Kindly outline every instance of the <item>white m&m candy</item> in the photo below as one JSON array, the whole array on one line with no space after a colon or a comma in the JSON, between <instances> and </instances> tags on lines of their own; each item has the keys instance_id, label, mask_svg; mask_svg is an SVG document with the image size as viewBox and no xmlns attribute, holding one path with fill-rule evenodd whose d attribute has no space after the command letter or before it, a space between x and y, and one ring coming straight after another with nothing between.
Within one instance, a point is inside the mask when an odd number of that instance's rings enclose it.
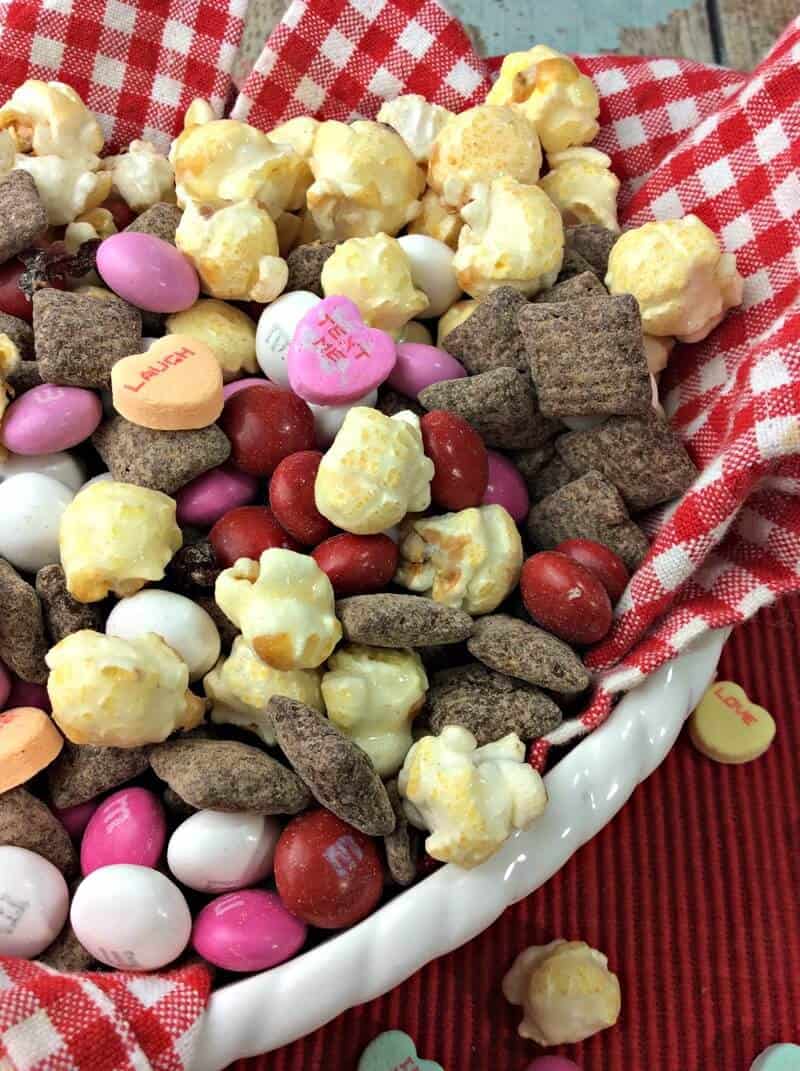
<instances>
[{"instance_id":1,"label":"white m&m candy","mask_svg":"<svg viewBox=\"0 0 800 1071\"><path fill-rule=\"evenodd\" d=\"M189 817L173 833L168 845L167 860L170 871L185 886L203 892L224 892L237 890L261 881L271 872L276 844L281 831L280 825L272 818L250 813L227 813L211 810L201 810Z\"/></svg>"},{"instance_id":2,"label":"white m&m candy","mask_svg":"<svg viewBox=\"0 0 800 1071\"><path fill-rule=\"evenodd\" d=\"M309 291L294 291L282 295L262 311L259 321L256 336L256 354L258 363L265 375L273 382L282 387L290 387L286 365L286 355L289 344L300 321L310 309L320 303L321 299Z\"/></svg>"},{"instance_id":3,"label":"white m&m candy","mask_svg":"<svg viewBox=\"0 0 800 1071\"><path fill-rule=\"evenodd\" d=\"M95 870L84 879L74 895L70 916L72 927L81 945L98 961L118 969L141 971L154 970L167 965L179 956L188 943L191 931L191 916L184 896L174 883L156 870L132 864L115 864Z\"/></svg>"},{"instance_id":4,"label":"white m&m candy","mask_svg":"<svg viewBox=\"0 0 800 1071\"><path fill-rule=\"evenodd\" d=\"M440 317L458 300L462 292L453 267L453 251L445 243L427 235L409 234L396 239L409 259L412 282L416 288L424 292L430 305L418 315L424 318Z\"/></svg>"},{"instance_id":5,"label":"white m&m candy","mask_svg":"<svg viewBox=\"0 0 800 1071\"><path fill-rule=\"evenodd\" d=\"M59 542L59 528L62 515L74 497L73 491L64 484L49 476L34 472L22 472L0 483L0 557L4 557L18 570L33 573L46 565L58 563L60 559Z\"/></svg>"},{"instance_id":6,"label":"white m&m candy","mask_svg":"<svg viewBox=\"0 0 800 1071\"><path fill-rule=\"evenodd\" d=\"M187 663L191 681L197 680L210 670L219 657L221 647L219 633L213 620L203 608L185 596L157 589L146 589L118 602L108 616L105 634L126 639L135 639L149 633L158 635Z\"/></svg>"},{"instance_id":7,"label":"white m&m candy","mask_svg":"<svg viewBox=\"0 0 800 1071\"><path fill-rule=\"evenodd\" d=\"M0 846L0 956L34 958L46 949L59 934L66 920L69 904L69 895L65 879L52 863L32 851L12 846Z\"/></svg>"},{"instance_id":8,"label":"white m&m candy","mask_svg":"<svg viewBox=\"0 0 800 1071\"><path fill-rule=\"evenodd\" d=\"M20 473L37 473L51 478L63 484L76 493L83 485L86 477L84 465L68 452L60 451L54 453L38 455L22 455L10 454L4 462L0 462L0 483Z\"/></svg>"},{"instance_id":9,"label":"white m&m candy","mask_svg":"<svg viewBox=\"0 0 800 1071\"><path fill-rule=\"evenodd\" d=\"M340 406L326 406L307 403L314 417L315 429L318 446L325 448L332 444L348 413L353 407L361 407L374 408L378 398L378 390L373 390L360 399Z\"/></svg>"}]
</instances>

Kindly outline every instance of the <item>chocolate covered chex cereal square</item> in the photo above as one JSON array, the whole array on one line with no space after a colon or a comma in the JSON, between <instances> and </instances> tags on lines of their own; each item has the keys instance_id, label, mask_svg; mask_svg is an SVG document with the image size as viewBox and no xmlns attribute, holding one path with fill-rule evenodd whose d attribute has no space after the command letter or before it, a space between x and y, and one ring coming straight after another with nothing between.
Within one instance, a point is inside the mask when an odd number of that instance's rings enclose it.
<instances>
[{"instance_id":1,"label":"chocolate covered chex cereal square","mask_svg":"<svg viewBox=\"0 0 800 1071\"><path fill-rule=\"evenodd\" d=\"M511 449L537 446L551 438L556 425L540 413L529 375L507 366L464 378L438 382L427 387L419 394L419 400L427 410L442 409L450 410L468 421L483 438L487 446Z\"/></svg>"},{"instance_id":2,"label":"chocolate covered chex cereal square","mask_svg":"<svg viewBox=\"0 0 800 1071\"><path fill-rule=\"evenodd\" d=\"M635 569L646 555L649 544L643 532L629 517L622 498L614 486L599 472L591 471L554 492L532 507L526 521L528 536L541 549L552 549L565 540L576 538L591 539L608 547L620 557L629 569Z\"/></svg>"},{"instance_id":3,"label":"chocolate covered chex cereal square","mask_svg":"<svg viewBox=\"0 0 800 1071\"><path fill-rule=\"evenodd\" d=\"M471 314L468 318L447 334L442 346L460 361L471 375L477 374L501 367L511 367L524 372L528 371L528 357L517 325L517 312L528 304L527 298L513 287L499 287L488 295Z\"/></svg>"},{"instance_id":4,"label":"chocolate covered chex cereal square","mask_svg":"<svg viewBox=\"0 0 800 1071\"><path fill-rule=\"evenodd\" d=\"M531 373L542 413L551 417L605 414L614 415L646 413L651 406L651 385L644 349L640 312L633 295L624 295L595 297L573 302L530 303L518 312L518 322L530 361Z\"/></svg>"},{"instance_id":5,"label":"chocolate covered chex cereal square","mask_svg":"<svg viewBox=\"0 0 800 1071\"><path fill-rule=\"evenodd\" d=\"M596 296L605 297L607 293L605 287L594 272L587 270L557 282L553 287L539 292L533 300L538 303L568 302Z\"/></svg>"},{"instance_id":6,"label":"chocolate covered chex cereal square","mask_svg":"<svg viewBox=\"0 0 800 1071\"><path fill-rule=\"evenodd\" d=\"M587 430L571 432L559 438L556 443L557 452L576 476L592 470L597 470L615 485L631 511L641 511L678 496L688 488L698 473L684 447L663 417L652 411L645 416L612 418L601 426Z\"/></svg>"},{"instance_id":7,"label":"chocolate covered chex cereal square","mask_svg":"<svg viewBox=\"0 0 800 1071\"><path fill-rule=\"evenodd\" d=\"M565 260L568 252L581 258L603 280L607 272L609 255L619 235L599 224L581 224L565 229Z\"/></svg>"},{"instance_id":8,"label":"chocolate covered chex cereal square","mask_svg":"<svg viewBox=\"0 0 800 1071\"><path fill-rule=\"evenodd\" d=\"M555 456L555 446L554 441L549 441L538 447L510 452L510 457L525 481L530 483Z\"/></svg>"},{"instance_id":9,"label":"chocolate covered chex cereal square","mask_svg":"<svg viewBox=\"0 0 800 1071\"><path fill-rule=\"evenodd\" d=\"M287 254L286 259L288 270L288 281L284 293L300 290L310 292L321 298L325 296L322 288L321 275L325 263L335 250L336 242L319 242L300 245Z\"/></svg>"},{"instance_id":10,"label":"chocolate covered chex cereal square","mask_svg":"<svg viewBox=\"0 0 800 1071\"><path fill-rule=\"evenodd\" d=\"M587 272L587 271L596 274L591 264L575 250L565 244L562 265L557 278L557 282L566 281L575 276Z\"/></svg>"},{"instance_id":11,"label":"chocolate covered chex cereal square","mask_svg":"<svg viewBox=\"0 0 800 1071\"><path fill-rule=\"evenodd\" d=\"M47 229L47 215L33 178L28 172L18 169L10 172L0 180L0 263L4 262L30 246L34 240Z\"/></svg>"},{"instance_id":12,"label":"chocolate covered chex cereal square","mask_svg":"<svg viewBox=\"0 0 800 1071\"><path fill-rule=\"evenodd\" d=\"M156 237L171 244L175 245L175 235L182 216L182 209L175 204L163 202L158 202L143 212L124 229L128 232L145 233Z\"/></svg>"},{"instance_id":13,"label":"chocolate covered chex cereal square","mask_svg":"<svg viewBox=\"0 0 800 1071\"><path fill-rule=\"evenodd\" d=\"M526 482L531 502L537 502L551 494L555 491L574 480L575 474L557 453L542 469Z\"/></svg>"}]
</instances>

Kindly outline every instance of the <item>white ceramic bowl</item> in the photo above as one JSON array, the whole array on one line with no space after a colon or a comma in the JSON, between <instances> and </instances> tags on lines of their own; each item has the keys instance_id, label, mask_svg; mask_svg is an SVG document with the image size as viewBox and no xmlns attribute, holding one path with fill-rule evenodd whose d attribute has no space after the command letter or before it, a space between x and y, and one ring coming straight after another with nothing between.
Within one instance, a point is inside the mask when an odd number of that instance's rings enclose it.
<instances>
[{"instance_id":1,"label":"white ceramic bowl","mask_svg":"<svg viewBox=\"0 0 800 1071\"><path fill-rule=\"evenodd\" d=\"M268 1052L309 1033L348 1008L377 997L397 985L429 961L460 946L487 928L506 908L541 886L619 811L635 789L666 757L686 718L713 677L728 630L718 630L701 639L692 650L664 667L621 701L607 722L568 753L545 778L550 802L544 816L529 829L515 834L493 858L470 872L449 864L403 893L360 924L282 966L215 991L204 1018L191 1071L218 1071L237 1059Z\"/></svg>"}]
</instances>

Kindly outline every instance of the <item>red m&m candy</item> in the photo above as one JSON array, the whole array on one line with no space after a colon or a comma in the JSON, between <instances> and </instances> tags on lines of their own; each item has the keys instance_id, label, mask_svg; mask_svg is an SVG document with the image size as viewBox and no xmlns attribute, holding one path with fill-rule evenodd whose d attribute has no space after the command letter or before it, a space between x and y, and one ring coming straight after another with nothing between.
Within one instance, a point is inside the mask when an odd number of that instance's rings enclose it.
<instances>
[{"instance_id":1,"label":"red m&m candy","mask_svg":"<svg viewBox=\"0 0 800 1071\"><path fill-rule=\"evenodd\" d=\"M397 568L398 558L397 546L391 538L383 534L363 535L344 533L332 537L319 544L312 553L313 558L330 580L336 596L367 594L381 591L391 580Z\"/></svg>"},{"instance_id":2,"label":"red m&m candy","mask_svg":"<svg viewBox=\"0 0 800 1071\"><path fill-rule=\"evenodd\" d=\"M315 446L315 429L312 411L304 401L289 391L268 383L251 386L229 397L219 421L220 426L231 442L231 461L243 471L256 476L270 476L280 462L290 455L300 451L312 450Z\"/></svg>"},{"instance_id":3,"label":"red m&m candy","mask_svg":"<svg viewBox=\"0 0 800 1071\"><path fill-rule=\"evenodd\" d=\"M241 557L257 560L265 549L282 548L296 551L300 549L297 543L281 527L270 509L265 506L243 506L231 510L218 520L209 533L209 539L218 563L224 568L230 567Z\"/></svg>"},{"instance_id":4,"label":"red m&m candy","mask_svg":"<svg viewBox=\"0 0 800 1071\"><path fill-rule=\"evenodd\" d=\"M555 551L563 554L584 566L596 575L605 587L612 602L616 603L624 591L629 579L628 569L619 557L605 545L589 539L569 539L556 546Z\"/></svg>"},{"instance_id":5,"label":"red m&m candy","mask_svg":"<svg viewBox=\"0 0 800 1071\"><path fill-rule=\"evenodd\" d=\"M566 642L583 645L597 642L608 632L612 619L612 609L608 593L598 577L584 566L563 554L545 550L530 557L523 565L520 580L521 595L527 611L538 624Z\"/></svg>"},{"instance_id":6,"label":"red m&m candy","mask_svg":"<svg viewBox=\"0 0 800 1071\"><path fill-rule=\"evenodd\" d=\"M435 472L431 484L431 494L433 502L440 507L455 511L480 505L486 490L489 474L488 454L482 440L478 434L463 418L445 410L434 410L421 417L420 425L425 453L434 462Z\"/></svg>"},{"instance_id":7,"label":"red m&m candy","mask_svg":"<svg viewBox=\"0 0 800 1071\"><path fill-rule=\"evenodd\" d=\"M332 530L332 525L318 510L315 503L314 486L322 455L319 451L302 451L291 455L280 462L272 476L269 489L269 499L274 515L285 530L301 544L313 546L326 538Z\"/></svg>"}]
</instances>

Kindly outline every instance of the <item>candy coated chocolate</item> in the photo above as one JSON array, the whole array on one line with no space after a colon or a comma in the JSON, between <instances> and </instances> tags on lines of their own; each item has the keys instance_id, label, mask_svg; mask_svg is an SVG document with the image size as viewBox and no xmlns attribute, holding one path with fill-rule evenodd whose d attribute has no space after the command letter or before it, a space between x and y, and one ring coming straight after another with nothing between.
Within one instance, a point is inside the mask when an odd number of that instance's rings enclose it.
<instances>
[{"instance_id":1,"label":"candy coated chocolate","mask_svg":"<svg viewBox=\"0 0 800 1071\"><path fill-rule=\"evenodd\" d=\"M171 244L150 234L130 232L114 234L103 241L97 252L97 270L107 285L131 304L150 312L171 313L186 309L197 301L199 294L199 280L196 271L188 259Z\"/></svg>"},{"instance_id":2,"label":"candy coated chocolate","mask_svg":"<svg viewBox=\"0 0 800 1071\"><path fill-rule=\"evenodd\" d=\"M281 830L277 821L269 817L247 813L228 813L206 809L191 814L171 835L167 849L167 861L170 871L185 886L205 893L218 893L238 890L262 881L272 870L275 849Z\"/></svg>"},{"instance_id":3,"label":"candy coated chocolate","mask_svg":"<svg viewBox=\"0 0 800 1071\"><path fill-rule=\"evenodd\" d=\"M287 825L278 843L275 858L275 879L279 894L290 912L309 924L324 929L343 929L359 921L371 912L379 900L383 890L383 873L378 853L373 840L325 810L317 810L298 816Z\"/></svg>"},{"instance_id":4,"label":"candy coated chocolate","mask_svg":"<svg viewBox=\"0 0 800 1071\"><path fill-rule=\"evenodd\" d=\"M177 520L180 525L191 525L201 528L209 528L228 511L252 502L258 491L258 482L256 478L238 470L230 465L224 465L208 471L187 484L176 493Z\"/></svg>"},{"instance_id":5,"label":"candy coated chocolate","mask_svg":"<svg viewBox=\"0 0 800 1071\"><path fill-rule=\"evenodd\" d=\"M770 1046L759 1055L751 1065L749 1071L796 1071L800 1066L800 1045L789 1043L779 1043Z\"/></svg>"},{"instance_id":6,"label":"candy coated chocolate","mask_svg":"<svg viewBox=\"0 0 800 1071\"><path fill-rule=\"evenodd\" d=\"M92 434L102 420L102 405L96 392L75 387L63 387L43 384L27 391L10 404L4 416L0 438L4 446L14 453L24 455L51 454L77 445Z\"/></svg>"},{"instance_id":7,"label":"candy coated chocolate","mask_svg":"<svg viewBox=\"0 0 800 1071\"><path fill-rule=\"evenodd\" d=\"M258 363L265 375L276 384L283 387L289 387L289 377L286 361L288 348L297 327L303 317L321 301L315 294L302 290L297 290L290 293L284 293L264 309L259 318L256 337L256 350Z\"/></svg>"},{"instance_id":8,"label":"candy coated chocolate","mask_svg":"<svg viewBox=\"0 0 800 1071\"><path fill-rule=\"evenodd\" d=\"M0 555L20 571L34 573L44 566L58 562L60 557L59 542L60 518L74 497L72 490L51 477L35 473L21 473L0 483Z\"/></svg>"},{"instance_id":9,"label":"candy coated chocolate","mask_svg":"<svg viewBox=\"0 0 800 1071\"><path fill-rule=\"evenodd\" d=\"M307 933L306 925L289 912L276 893L255 889L248 889L218 897L202 908L195 921L192 933L192 944L197 953L214 965L234 972L250 972L264 970L277 965L292 957L304 944Z\"/></svg>"},{"instance_id":10,"label":"candy coated chocolate","mask_svg":"<svg viewBox=\"0 0 800 1071\"><path fill-rule=\"evenodd\" d=\"M56 867L38 854L23 848L11 846L0 846L0 902L3 906L3 924L0 928L0 955L30 959L37 956L55 940L64 925L69 907L69 894L65 880Z\"/></svg>"},{"instance_id":11,"label":"candy coated chocolate","mask_svg":"<svg viewBox=\"0 0 800 1071\"><path fill-rule=\"evenodd\" d=\"M592 644L603 638L611 626L612 610L609 596L599 577L577 561L554 551L544 551L530 557L523 565L520 580L520 589L525 607L533 620L554 635L569 643Z\"/></svg>"},{"instance_id":12,"label":"candy coated chocolate","mask_svg":"<svg viewBox=\"0 0 800 1071\"><path fill-rule=\"evenodd\" d=\"M315 449L314 417L307 403L287 390L266 383L240 392L226 402L219 424L231 443L231 460L236 467L254 476L269 476L283 458L302 450Z\"/></svg>"},{"instance_id":13,"label":"candy coated chocolate","mask_svg":"<svg viewBox=\"0 0 800 1071\"><path fill-rule=\"evenodd\" d=\"M415 398L424 388L441 381L462 378L467 374L463 366L452 356L444 350L430 345L412 342L402 342L397 345L397 361L387 381L388 386L410 398Z\"/></svg>"},{"instance_id":14,"label":"candy coated chocolate","mask_svg":"<svg viewBox=\"0 0 800 1071\"><path fill-rule=\"evenodd\" d=\"M502 506L518 524L526 518L530 504L526 483L516 466L504 455L492 450L488 450L488 479L481 505L497 504Z\"/></svg>"},{"instance_id":15,"label":"candy coated chocolate","mask_svg":"<svg viewBox=\"0 0 800 1071\"><path fill-rule=\"evenodd\" d=\"M356 304L344 296L331 296L318 303L302 317L288 346L286 360L289 382L295 393L307 401L320 405L342 405L362 397L385 381L395 365L396 355L394 340L383 331L366 325Z\"/></svg>"},{"instance_id":16,"label":"candy coated chocolate","mask_svg":"<svg viewBox=\"0 0 800 1071\"><path fill-rule=\"evenodd\" d=\"M9 455L5 461L0 462L0 482L19 474L32 472L51 477L69 488L75 493L82 488L86 481L86 471L83 463L70 453L60 452L26 456L15 454Z\"/></svg>"},{"instance_id":17,"label":"candy coated chocolate","mask_svg":"<svg viewBox=\"0 0 800 1071\"><path fill-rule=\"evenodd\" d=\"M349 533L342 533L325 540L312 551L312 556L323 571L328 575L337 597L349 595L362 595L380 591L389 584L397 568L398 556L397 544L386 534L366 535L356 535Z\"/></svg>"},{"instance_id":18,"label":"candy coated chocolate","mask_svg":"<svg viewBox=\"0 0 800 1071\"><path fill-rule=\"evenodd\" d=\"M166 823L162 805L154 794L143 788L133 787L116 792L103 801L91 817L84 832L81 844L81 870L85 876L100 868L113 864L126 863L149 867L155 867L161 856L166 839Z\"/></svg>"},{"instance_id":19,"label":"candy coated chocolate","mask_svg":"<svg viewBox=\"0 0 800 1071\"><path fill-rule=\"evenodd\" d=\"M629 573L624 563L612 550L600 543L587 539L571 539L560 543L555 550L566 555L592 571L601 581L605 587L613 604L618 601L626 587L629 579Z\"/></svg>"},{"instance_id":20,"label":"candy coated chocolate","mask_svg":"<svg viewBox=\"0 0 800 1071\"><path fill-rule=\"evenodd\" d=\"M420 425L425 453L434 463L435 471L431 484L431 497L436 505L446 510L457 511L480 504L486 490L489 472L487 451L480 436L467 421L453 413L442 410L433 410L422 418Z\"/></svg>"},{"instance_id":21,"label":"candy coated chocolate","mask_svg":"<svg viewBox=\"0 0 800 1071\"><path fill-rule=\"evenodd\" d=\"M262 377L253 377L246 377L224 384L223 389L223 396L225 401L241 391L251 386L265 386L269 381Z\"/></svg>"},{"instance_id":22,"label":"candy coated chocolate","mask_svg":"<svg viewBox=\"0 0 800 1071\"><path fill-rule=\"evenodd\" d=\"M326 538L332 532L332 524L315 508L314 485L322 454L317 451L301 451L286 458L280 462L272 476L269 488L269 502L274 515L286 532L303 545L314 546Z\"/></svg>"},{"instance_id":23,"label":"candy coated chocolate","mask_svg":"<svg viewBox=\"0 0 800 1071\"><path fill-rule=\"evenodd\" d=\"M70 837L76 839L81 837L90 819L97 809L100 803L100 799L93 799L63 809L53 808L53 813L63 825Z\"/></svg>"},{"instance_id":24,"label":"candy coated chocolate","mask_svg":"<svg viewBox=\"0 0 800 1071\"><path fill-rule=\"evenodd\" d=\"M372 1041L363 1052L358 1064L357 1071L443 1071L440 1064L418 1057L416 1047L411 1038L402 1031L392 1030L381 1034Z\"/></svg>"},{"instance_id":25,"label":"candy coated chocolate","mask_svg":"<svg viewBox=\"0 0 800 1071\"><path fill-rule=\"evenodd\" d=\"M299 546L284 530L279 524L271 509L265 506L242 506L228 512L216 522L208 537L218 564L222 568L229 567L242 557L258 560L264 550L276 547L292 550L300 550Z\"/></svg>"}]
</instances>

